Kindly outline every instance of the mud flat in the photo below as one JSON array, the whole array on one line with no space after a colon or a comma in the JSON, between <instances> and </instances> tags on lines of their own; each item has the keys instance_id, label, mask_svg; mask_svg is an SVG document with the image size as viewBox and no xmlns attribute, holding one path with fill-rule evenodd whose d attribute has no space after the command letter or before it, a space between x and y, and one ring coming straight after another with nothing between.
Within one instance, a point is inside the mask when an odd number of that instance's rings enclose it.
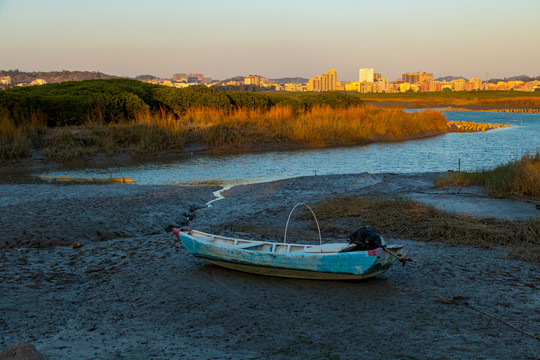
<instances>
[{"instance_id":1,"label":"mud flat","mask_svg":"<svg viewBox=\"0 0 540 360\"><path fill-rule=\"evenodd\" d=\"M399 239L386 239L393 243L404 243L415 262L405 268L395 266L378 278L358 282L308 281L258 276L222 269L195 259L175 242L173 235L167 232L168 226L186 224L191 227L218 233L279 240L290 209L298 202L312 203L325 197L370 192L383 196L400 193L445 207L453 201L454 210L480 214L490 201L478 188L468 194L455 189L442 190L431 187L434 174L360 174L307 177L233 187L223 193L224 199L205 205L217 188L125 185L72 185L34 184L2 185L0 275L0 350L18 341L30 342L51 359L177 358L198 359L296 358L445 359L533 359L540 356L540 342L463 306L442 304L432 294L437 292L447 298L462 297L475 306L530 333L538 333L540 318L539 265L508 259L503 249L494 251ZM503 218L539 216L523 203L498 203L489 212ZM295 217L289 238L302 242L313 242L312 222ZM505 208L505 204L516 208L494 214L493 209ZM73 238L81 238L82 247L72 247Z\"/></svg>"}]
</instances>

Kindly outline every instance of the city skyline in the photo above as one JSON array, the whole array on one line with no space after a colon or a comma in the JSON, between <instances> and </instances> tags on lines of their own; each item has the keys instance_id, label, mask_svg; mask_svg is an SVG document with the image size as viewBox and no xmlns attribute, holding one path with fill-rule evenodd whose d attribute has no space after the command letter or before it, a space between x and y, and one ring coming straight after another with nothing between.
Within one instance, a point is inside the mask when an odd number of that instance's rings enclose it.
<instances>
[{"instance_id":1,"label":"city skyline","mask_svg":"<svg viewBox=\"0 0 540 360\"><path fill-rule=\"evenodd\" d=\"M145 74L167 77L180 71L206 74L213 79L223 79L246 74L263 74L271 78L299 76L309 78L321 73L322 69L335 68L343 81L357 81L359 68L370 68L390 79L398 79L404 71L431 71L435 77L450 76L479 77L501 78L519 75L538 76L540 59L540 25L535 18L540 11L540 1L533 0L503 1L457 1L447 4L418 0L407 2L387 1L376 4L364 1L278 1L266 4L238 0L225 3L213 0L184 4L168 0L159 0L151 3L120 0L113 1L75 2L65 0L37 1L0 0L0 32L10 35L0 37L0 69L28 71L87 70L132 77Z\"/></svg>"}]
</instances>

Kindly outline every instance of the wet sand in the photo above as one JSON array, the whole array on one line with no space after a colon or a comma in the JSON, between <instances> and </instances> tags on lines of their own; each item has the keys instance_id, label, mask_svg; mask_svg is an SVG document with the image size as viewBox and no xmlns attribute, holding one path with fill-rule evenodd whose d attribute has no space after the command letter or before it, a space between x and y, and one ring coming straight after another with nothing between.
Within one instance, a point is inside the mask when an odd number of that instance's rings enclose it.
<instances>
[{"instance_id":1,"label":"wet sand","mask_svg":"<svg viewBox=\"0 0 540 360\"><path fill-rule=\"evenodd\" d=\"M390 196L397 193L428 202L452 211L481 214L487 206L491 215L503 218L540 216L533 203L489 199L480 189L434 189L431 184L435 174L361 174L351 175L302 177L267 183L238 186L223 192L225 198L206 206L217 187L176 187L172 186L11 184L0 185L2 195L0 237L0 350L17 341L27 341L52 359L170 359L326 358L413 359L533 359L540 356L540 342L464 306L442 304L432 294L437 292L448 298L462 296L471 304L530 333L540 333L539 265L508 259L504 250L488 250L399 239L386 239L392 243L404 243L415 262L406 267L394 266L386 273L373 279L358 282L310 281L258 276L223 269L195 259L177 243L168 231L171 225L185 225L210 232L280 241L290 209L298 202L312 203L325 197L366 192ZM291 226L291 239L304 242L312 241L311 222L295 218ZM83 243L79 249L70 246L75 239Z\"/></svg>"}]
</instances>

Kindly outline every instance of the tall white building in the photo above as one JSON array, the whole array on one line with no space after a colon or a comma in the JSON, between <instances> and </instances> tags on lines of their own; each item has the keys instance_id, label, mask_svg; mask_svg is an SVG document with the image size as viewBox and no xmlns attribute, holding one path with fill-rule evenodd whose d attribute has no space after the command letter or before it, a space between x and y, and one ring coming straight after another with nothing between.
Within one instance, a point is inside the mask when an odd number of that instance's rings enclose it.
<instances>
[{"instance_id":1,"label":"tall white building","mask_svg":"<svg viewBox=\"0 0 540 360\"><path fill-rule=\"evenodd\" d=\"M359 72L359 81L362 82L366 81L367 82L373 82L374 80L374 69L370 68L372 69L360 69Z\"/></svg>"}]
</instances>

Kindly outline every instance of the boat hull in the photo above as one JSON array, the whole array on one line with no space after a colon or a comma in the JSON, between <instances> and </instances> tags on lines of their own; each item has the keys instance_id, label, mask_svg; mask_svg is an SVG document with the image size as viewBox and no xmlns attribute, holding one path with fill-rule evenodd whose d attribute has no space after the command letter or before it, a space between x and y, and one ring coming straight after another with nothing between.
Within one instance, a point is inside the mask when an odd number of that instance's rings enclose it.
<instances>
[{"instance_id":1,"label":"boat hull","mask_svg":"<svg viewBox=\"0 0 540 360\"><path fill-rule=\"evenodd\" d=\"M260 275L272 276L289 278L318 280L360 280L378 275L387 271L388 268L382 269L378 271L374 271L370 273L358 274L334 273L282 268L246 264L234 263L226 261L195 256L196 258L222 267L238 271Z\"/></svg>"}]
</instances>

